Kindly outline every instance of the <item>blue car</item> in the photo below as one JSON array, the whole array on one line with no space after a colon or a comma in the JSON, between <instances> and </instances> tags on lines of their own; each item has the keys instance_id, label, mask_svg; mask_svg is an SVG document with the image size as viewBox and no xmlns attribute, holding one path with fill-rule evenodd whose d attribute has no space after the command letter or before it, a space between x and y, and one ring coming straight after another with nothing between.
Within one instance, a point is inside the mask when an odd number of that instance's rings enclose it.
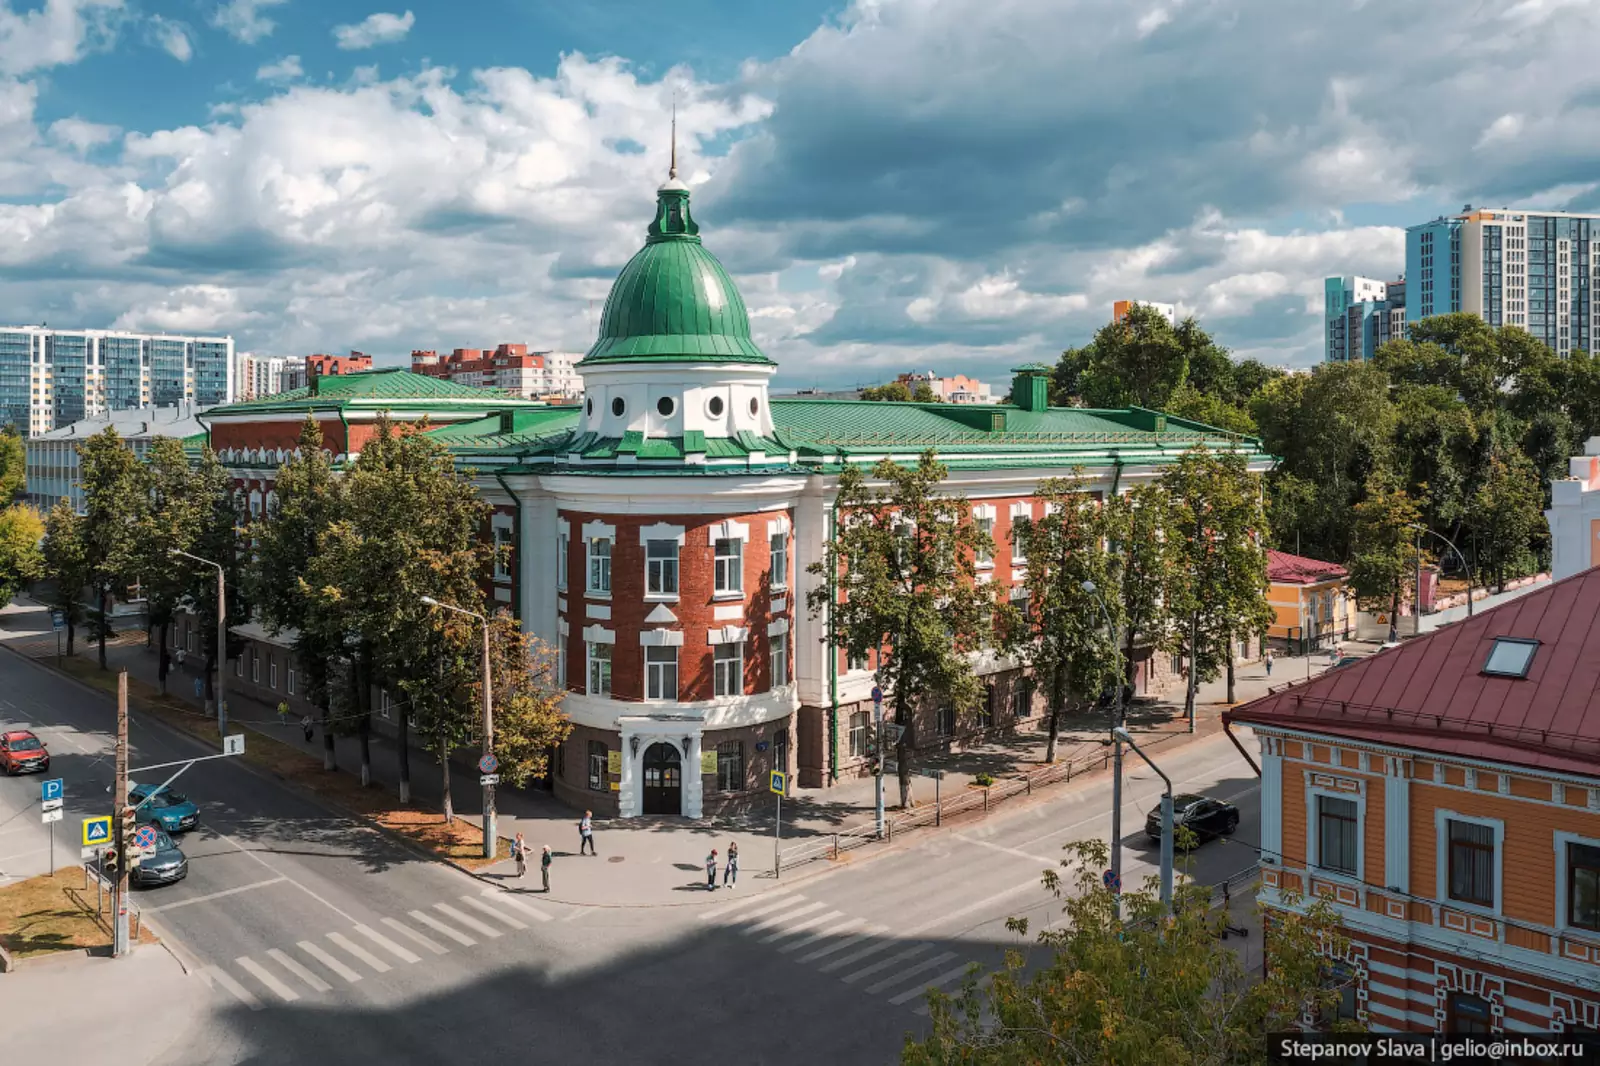
<instances>
[{"instance_id":1,"label":"blue car","mask_svg":"<svg viewBox=\"0 0 1600 1066\"><path fill-rule=\"evenodd\" d=\"M129 794L131 804L141 804L135 821L152 823L169 833L183 832L194 828L198 823L198 808L186 795L161 786L143 785L130 783Z\"/></svg>"}]
</instances>

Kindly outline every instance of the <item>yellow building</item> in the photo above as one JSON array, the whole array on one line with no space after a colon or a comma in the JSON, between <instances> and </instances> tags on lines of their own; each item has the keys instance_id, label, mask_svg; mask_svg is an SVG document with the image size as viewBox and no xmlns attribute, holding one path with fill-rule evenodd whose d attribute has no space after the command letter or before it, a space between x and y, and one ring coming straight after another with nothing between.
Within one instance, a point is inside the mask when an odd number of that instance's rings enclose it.
<instances>
[{"instance_id":1,"label":"yellow building","mask_svg":"<svg viewBox=\"0 0 1600 1066\"><path fill-rule=\"evenodd\" d=\"M1352 592L1348 588L1348 571L1340 565L1269 549L1268 556L1268 601L1276 615L1268 634L1269 640L1296 651L1350 638L1354 634L1356 609Z\"/></svg>"}]
</instances>

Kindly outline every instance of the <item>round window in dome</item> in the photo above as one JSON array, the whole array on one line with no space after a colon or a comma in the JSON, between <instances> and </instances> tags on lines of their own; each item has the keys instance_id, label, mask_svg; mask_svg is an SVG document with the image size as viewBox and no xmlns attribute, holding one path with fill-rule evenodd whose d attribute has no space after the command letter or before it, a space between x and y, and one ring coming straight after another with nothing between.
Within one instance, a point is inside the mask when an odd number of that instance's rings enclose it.
<instances>
[{"instance_id":1,"label":"round window in dome","mask_svg":"<svg viewBox=\"0 0 1600 1066\"><path fill-rule=\"evenodd\" d=\"M592 416L594 412L594 406L592 397L585 400L585 412L587 416Z\"/></svg>"},{"instance_id":2,"label":"round window in dome","mask_svg":"<svg viewBox=\"0 0 1600 1066\"><path fill-rule=\"evenodd\" d=\"M624 414L626 407L624 399L619 397L613 399L611 406L611 410L614 416L620 417Z\"/></svg>"},{"instance_id":3,"label":"round window in dome","mask_svg":"<svg viewBox=\"0 0 1600 1066\"><path fill-rule=\"evenodd\" d=\"M749 411L752 416L757 416L759 409L759 402L757 398L752 397L749 402Z\"/></svg>"},{"instance_id":4,"label":"round window in dome","mask_svg":"<svg viewBox=\"0 0 1600 1066\"><path fill-rule=\"evenodd\" d=\"M661 397L657 403L657 409L659 414L663 417L671 417L675 411L675 401L670 397Z\"/></svg>"},{"instance_id":5,"label":"round window in dome","mask_svg":"<svg viewBox=\"0 0 1600 1066\"><path fill-rule=\"evenodd\" d=\"M707 403L707 410L712 417L719 417L723 414L724 408L724 402L720 396L712 396Z\"/></svg>"}]
</instances>

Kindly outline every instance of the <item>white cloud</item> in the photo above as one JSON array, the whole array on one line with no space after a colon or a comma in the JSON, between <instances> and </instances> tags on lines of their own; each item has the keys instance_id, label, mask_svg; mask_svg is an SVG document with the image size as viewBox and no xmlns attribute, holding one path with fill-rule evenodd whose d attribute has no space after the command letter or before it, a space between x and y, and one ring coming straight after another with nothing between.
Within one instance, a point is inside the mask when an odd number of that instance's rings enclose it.
<instances>
[{"instance_id":1,"label":"white cloud","mask_svg":"<svg viewBox=\"0 0 1600 1066\"><path fill-rule=\"evenodd\" d=\"M118 19L123 7L123 0L47 0L36 10L19 13L12 10L10 0L0 0L0 74L20 75L58 65L74 62L88 51L109 46L115 36Z\"/></svg>"},{"instance_id":2,"label":"white cloud","mask_svg":"<svg viewBox=\"0 0 1600 1066\"><path fill-rule=\"evenodd\" d=\"M194 53L188 27L181 23L158 16L151 16L148 25L149 33L156 44L181 63L187 63Z\"/></svg>"},{"instance_id":3,"label":"white cloud","mask_svg":"<svg viewBox=\"0 0 1600 1066\"><path fill-rule=\"evenodd\" d=\"M401 15L382 12L372 14L359 23L335 26L333 32L338 48L346 50L360 50L401 40L408 34L415 21L414 13L408 10Z\"/></svg>"},{"instance_id":4,"label":"white cloud","mask_svg":"<svg viewBox=\"0 0 1600 1066\"><path fill-rule=\"evenodd\" d=\"M230 288L208 284L180 286L159 298L127 310L116 319L111 328L127 330L142 330L184 333L227 333L236 327L261 318L260 313L243 310L238 292Z\"/></svg>"},{"instance_id":5,"label":"white cloud","mask_svg":"<svg viewBox=\"0 0 1600 1066\"><path fill-rule=\"evenodd\" d=\"M288 55L258 68L256 75L257 80L268 82L287 82L301 78L304 74L300 59L297 55Z\"/></svg>"},{"instance_id":6,"label":"white cloud","mask_svg":"<svg viewBox=\"0 0 1600 1066\"><path fill-rule=\"evenodd\" d=\"M826 263L816 269L819 278L826 280L837 280L847 270L854 266L857 260L853 254L835 262Z\"/></svg>"},{"instance_id":7,"label":"white cloud","mask_svg":"<svg viewBox=\"0 0 1600 1066\"><path fill-rule=\"evenodd\" d=\"M120 131L118 127L90 122L73 116L55 121L49 127L49 139L80 153L113 141Z\"/></svg>"},{"instance_id":8,"label":"white cloud","mask_svg":"<svg viewBox=\"0 0 1600 1066\"><path fill-rule=\"evenodd\" d=\"M283 5L288 0L226 0L219 4L212 16L212 24L241 42L251 44L272 34L276 25L274 21L261 13L262 9Z\"/></svg>"},{"instance_id":9,"label":"white cloud","mask_svg":"<svg viewBox=\"0 0 1600 1066\"><path fill-rule=\"evenodd\" d=\"M1515 139L1524 127L1524 120L1522 115L1507 113L1499 116L1486 128L1476 143L1476 147L1481 148L1505 141Z\"/></svg>"}]
</instances>

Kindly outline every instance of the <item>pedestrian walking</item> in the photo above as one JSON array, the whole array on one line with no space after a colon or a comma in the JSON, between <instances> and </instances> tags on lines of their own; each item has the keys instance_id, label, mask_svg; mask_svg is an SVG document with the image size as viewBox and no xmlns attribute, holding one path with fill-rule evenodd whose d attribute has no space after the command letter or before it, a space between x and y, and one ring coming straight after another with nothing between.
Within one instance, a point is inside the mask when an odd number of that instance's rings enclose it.
<instances>
[{"instance_id":1,"label":"pedestrian walking","mask_svg":"<svg viewBox=\"0 0 1600 1066\"><path fill-rule=\"evenodd\" d=\"M515 837L512 850L514 859L516 863L517 875L519 880L525 876L526 866L526 846L523 834L519 831Z\"/></svg>"},{"instance_id":2,"label":"pedestrian walking","mask_svg":"<svg viewBox=\"0 0 1600 1066\"><path fill-rule=\"evenodd\" d=\"M282 726L288 729L290 709L286 701L280 701L277 708L277 712Z\"/></svg>"},{"instance_id":3,"label":"pedestrian walking","mask_svg":"<svg viewBox=\"0 0 1600 1066\"><path fill-rule=\"evenodd\" d=\"M585 847L590 855L597 855L593 836L592 821L592 811L586 810L578 825L580 833L580 855L585 854Z\"/></svg>"},{"instance_id":4,"label":"pedestrian walking","mask_svg":"<svg viewBox=\"0 0 1600 1066\"><path fill-rule=\"evenodd\" d=\"M195 677L193 687L195 698L199 699L203 697L204 689L203 680L199 677Z\"/></svg>"},{"instance_id":5,"label":"pedestrian walking","mask_svg":"<svg viewBox=\"0 0 1600 1066\"><path fill-rule=\"evenodd\" d=\"M737 843L731 841L728 848L724 877L724 885L731 887L736 887L738 871L738 848Z\"/></svg>"},{"instance_id":6,"label":"pedestrian walking","mask_svg":"<svg viewBox=\"0 0 1600 1066\"><path fill-rule=\"evenodd\" d=\"M301 720L301 724L304 738L307 743L311 743L314 738L314 730L313 721L310 715L306 714Z\"/></svg>"},{"instance_id":7,"label":"pedestrian walking","mask_svg":"<svg viewBox=\"0 0 1600 1066\"><path fill-rule=\"evenodd\" d=\"M717 886L716 879L718 860L718 854L716 849L712 849L707 857L705 866L707 874L707 886L708 890L715 890Z\"/></svg>"},{"instance_id":8,"label":"pedestrian walking","mask_svg":"<svg viewBox=\"0 0 1600 1066\"><path fill-rule=\"evenodd\" d=\"M544 845L541 860L541 869L543 884L543 891L547 894L550 890L550 869L553 859L549 845Z\"/></svg>"},{"instance_id":9,"label":"pedestrian walking","mask_svg":"<svg viewBox=\"0 0 1600 1066\"><path fill-rule=\"evenodd\" d=\"M1271 677L1274 658L1270 648L1266 650L1264 657L1264 664L1266 676L1269 678Z\"/></svg>"}]
</instances>

